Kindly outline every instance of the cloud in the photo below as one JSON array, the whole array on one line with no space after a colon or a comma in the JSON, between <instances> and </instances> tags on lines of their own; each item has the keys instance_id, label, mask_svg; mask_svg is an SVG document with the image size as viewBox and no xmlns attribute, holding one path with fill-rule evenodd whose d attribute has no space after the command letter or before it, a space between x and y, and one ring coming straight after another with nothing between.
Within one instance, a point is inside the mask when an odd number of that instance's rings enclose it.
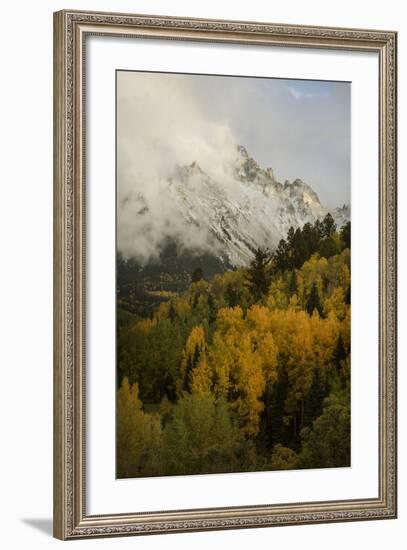
<instances>
[{"instance_id":1,"label":"cloud","mask_svg":"<svg viewBox=\"0 0 407 550\"><path fill-rule=\"evenodd\" d=\"M289 86L288 89L290 93L297 101L301 99L313 99L319 97L323 94L318 94L309 92L305 92L301 91Z\"/></svg>"},{"instance_id":2,"label":"cloud","mask_svg":"<svg viewBox=\"0 0 407 550\"><path fill-rule=\"evenodd\" d=\"M252 156L264 167L271 166L278 180L301 178L312 186L326 206L333 207L349 202L350 190L350 84L338 83L254 78L150 73L119 71L117 75L117 160L118 248L125 256L136 256L145 261L156 253L165 235L179 236L196 247L210 248L210 235L204 234L195 227L189 226L187 235L183 221L173 202L169 198L168 179L177 165L188 165L197 160L204 171L215 177L225 177L225 167L235 155L236 144L243 144ZM148 217L139 214L146 206L149 210Z\"/></svg>"},{"instance_id":3,"label":"cloud","mask_svg":"<svg viewBox=\"0 0 407 550\"><path fill-rule=\"evenodd\" d=\"M229 126L219 119L213 119L196 98L187 79L177 76L166 78L158 74L119 72L117 82L117 168L118 248L126 256L136 256L144 261L158 253L159 246L168 234L175 238L181 237L186 246L189 242L196 248L206 249L210 247L210 236L191 226L185 234L185 225L169 195L168 178L178 166L188 165L198 159L202 169L216 178L224 174L224 166L235 153L236 138ZM149 215L142 215L147 210Z\"/></svg>"}]
</instances>

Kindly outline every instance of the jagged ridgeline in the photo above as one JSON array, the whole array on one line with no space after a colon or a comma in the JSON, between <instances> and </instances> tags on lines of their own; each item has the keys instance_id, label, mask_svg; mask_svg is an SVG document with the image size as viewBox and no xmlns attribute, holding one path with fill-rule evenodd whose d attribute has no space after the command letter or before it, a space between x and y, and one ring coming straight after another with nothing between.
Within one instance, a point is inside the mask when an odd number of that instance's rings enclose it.
<instances>
[{"instance_id":1,"label":"jagged ridgeline","mask_svg":"<svg viewBox=\"0 0 407 550\"><path fill-rule=\"evenodd\" d=\"M201 270L207 280L216 274L248 265L256 249L263 246L273 252L292 227L296 229L323 219L329 212L339 229L350 219L350 207L345 205L332 209L325 208L311 186L299 179L290 182L280 183L275 178L272 168L261 168L242 145L238 145L233 157L217 173L206 173L196 161L187 166L177 166L164 184L162 200L167 201L174 223L170 219L164 229L160 229L162 237L157 245L156 228L156 216L153 205L139 192L136 198L137 206L134 218L134 232L130 244L118 242L117 271L118 306L121 310L144 317L149 317L157 305L188 289L194 271ZM141 237L143 241L143 250L136 244ZM146 242L151 243L151 249L146 253ZM123 203L125 208L127 197L123 197Z\"/></svg>"},{"instance_id":2,"label":"jagged ridgeline","mask_svg":"<svg viewBox=\"0 0 407 550\"><path fill-rule=\"evenodd\" d=\"M117 477L135 477L310 468L344 467L350 465L350 221L339 229L329 212L324 218L289 231L273 252L258 246L247 266L230 269L214 256L195 256L169 241L155 262L143 266L133 261L119 261L119 272L131 291L128 296L119 293L117 344ZM139 296L132 295L134 281L141 285Z\"/></svg>"},{"instance_id":3,"label":"jagged ridgeline","mask_svg":"<svg viewBox=\"0 0 407 550\"><path fill-rule=\"evenodd\" d=\"M271 168L262 169L243 147L238 147L231 162L224 169L213 173L205 172L198 163L176 168L172 176L160 182L160 204L149 203L148 196L121 197L125 217L134 234L123 241L118 237L117 278L117 472L119 478L310 468L344 467L350 465L350 340L351 291L350 266L351 231L348 207L325 209L312 187L298 179L282 184L276 180Z\"/></svg>"}]
</instances>

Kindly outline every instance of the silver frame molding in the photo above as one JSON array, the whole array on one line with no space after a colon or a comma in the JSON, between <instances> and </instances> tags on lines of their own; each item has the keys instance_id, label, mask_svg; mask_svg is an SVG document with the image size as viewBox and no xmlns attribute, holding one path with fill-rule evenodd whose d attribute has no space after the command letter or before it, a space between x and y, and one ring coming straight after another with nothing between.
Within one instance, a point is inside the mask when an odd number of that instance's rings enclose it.
<instances>
[{"instance_id":1,"label":"silver frame molding","mask_svg":"<svg viewBox=\"0 0 407 550\"><path fill-rule=\"evenodd\" d=\"M194 531L395 518L397 513L396 385L396 316L396 161L396 53L397 33L389 31L312 27L246 22L140 15L70 11L64 10L54 14L54 536L61 539ZM91 34L168 39L286 46L377 52L379 62L379 191L378 204L379 226L379 343L379 472L379 493L378 498L368 499L204 509L91 516L86 513L85 380L85 298L85 174L84 77L86 73L85 56L86 37Z\"/></svg>"}]
</instances>

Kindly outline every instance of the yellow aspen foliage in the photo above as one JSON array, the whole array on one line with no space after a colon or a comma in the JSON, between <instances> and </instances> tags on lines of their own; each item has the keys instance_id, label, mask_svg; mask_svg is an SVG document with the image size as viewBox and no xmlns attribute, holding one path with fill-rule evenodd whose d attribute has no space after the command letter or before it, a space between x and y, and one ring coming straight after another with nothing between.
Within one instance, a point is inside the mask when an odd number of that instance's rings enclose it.
<instances>
[{"instance_id":1,"label":"yellow aspen foliage","mask_svg":"<svg viewBox=\"0 0 407 550\"><path fill-rule=\"evenodd\" d=\"M305 262L300 270L304 278L304 292L309 293L314 282L316 283L317 287L319 293L322 293L323 287L322 283L323 277L327 275L328 269L328 260L325 258L319 258L318 254L314 254L309 260Z\"/></svg>"},{"instance_id":2,"label":"yellow aspen foliage","mask_svg":"<svg viewBox=\"0 0 407 550\"><path fill-rule=\"evenodd\" d=\"M152 447L158 445L161 434L161 425L158 415L150 415L143 412L142 407L142 403L138 395L139 391L138 384L130 385L127 377L125 377L117 394L117 463L118 473L120 477L127 477L135 475L139 469L146 465L145 456Z\"/></svg>"},{"instance_id":3,"label":"yellow aspen foliage","mask_svg":"<svg viewBox=\"0 0 407 550\"><path fill-rule=\"evenodd\" d=\"M340 268L339 275L339 279L338 283L343 289L347 289L349 287L350 283L350 271L347 265L343 264L342 264Z\"/></svg>"},{"instance_id":4,"label":"yellow aspen foliage","mask_svg":"<svg viewBox=\"0 0 407 550\"><path fill-rule=\"evenodd\" d=\"M239 306L232 308L221 308L218 313L217 320L217 326L219 331L225 333L231 328L238 330L242 330L244 325L243 314L243 309Z\"/></svg>"},{"instance_id":5,"label":"yellow aspen foliage","mask_svg":"<svg viewBox=\"0 0 407 550\"><path fill-rule=\"evenodd\" d=\"M294 415L296 411L301 410L302 404L312 385L315 369L320 369L323 381L328 374L327 369L332 368L332 360L339 333L343 331L345 346L349 342L349 335L345 341L345 334L349 334L348 328L344 328L343 324L347 322L348 313L342 323L333 313L323 320L316 311L311 317L305 311L298 311L290 309L270 312L270 329L278 350L278 363L286 372L288 380L288 389L285 404L285 410L287 415Z\"/></svg>"},{"instance_id":6,"label":"yellow aspen foliage","mask_svg":"<svg viewBox=\"0 0 407 550\"><path fill-rule=\"evenodd\" d=\"M250 329L259 331L259 334L263 334L270 331L271 326L271 322L270 311L265 307L263 306L253 305L247 313L247 320L248 328Z\"/></svg>"},{"instance_id":7,"label":"yellow aspen foliage","mask_svg":"<svg viewBox=\"0 0 407 550\"><path fill-rule=\"evenodd\" d=\"M281 277L271 283L267 299L267 306L271 309L286 309L288 305L288 301L286 289L286 286L284 282Z\"/></svg>"},{"instance_id":8,"label":"yellow aspen foliage","mask_svg":"<svg viewBox=\"0 0 407 550\"><path fill-rule=\"evenodd\" d=\"M278 349L271 331L270 312L268 308L261 306L252 306L247 314L247 321L251 342L252 350L260 358L260 365L267 382L274 382L277 378L277 361Z\"/></svg>"},{"instance_id":9,"label":"yellow aspen foliage","mask_svg":"<svg viewBox=\"0 0 407 550\"><path fill-rule=\"evenodd\" d=\"M239 270L237 271L232 271L226 272L221 275L217 275L213 278L210 291L217 303L219 307L234 307L231 303L231 294L235 295L241 305L245 306L250 299L250 291L247 286L247 280L244 273L244 270Z\"/></svg>"},{"instance_id":10,"label":"yellow aspen foliage","mask_svg":"<svg viewBox=\"0 0 407 550\"><path fill-rule=\"evenodd\" d=\"M204 330L202 326L196 326L192 328L192 329L188 337L184 350L184 355L183 360L187 359L187 358L192 356L195 352L196 346L201 350L205 350L205 335Z\"/></svg>"},{"instance_id":11,"label":"yellow aspen foliage","mask_svg":"<svg viewBox=\"0 0 407 550\"><path fill-rule=\"evenodd\" d=\"M268 382L273 383L277 377L277 347L270 329L270 312L268 308L261 306L254 306L248 310L246 319L243 318L243 311L239 308L223 308L219 313L217 321L218 328L213 337L213 341L208 352L208 358L215 377L214 390L217 397L227 398L240 419L242 430L248 437L258 435L260 416L264 408L262 398Z\"/></svg>"},{"instance_id":12,"label":"yellow aspen foliage","mask_svg":"<svg viewBox=\"0 0 407 550\"><path fill-rule=\"evenodd\" d=\"M306 289L305 291L306 286L304 277L301 271L302 270L298 270L296 275L297 281L297 291L298 301L300 305L300 306L304 307L305 306L306 298Z\"/></svg>"},{"instance_id":13,"label":"yellow aspen foliage","mask_svg":"<svg viewBox=\"0 0 407 550\"><path fill-rule=\"evenodd\" d=\"M144 320L137 321L134 325L133 330L137 332L139 332L145 336L150 332L152 328L156 325L156 321L153 319L154 320L148 319L142 319Z\"/></svg>"},{"instance_id":14,"label":"yellow aspen foliage","mask_svg":"<svg viewBox=\"0 0 407 550\"><path fill-rule=\"evenodd\" d=\"M234 352L234 363L232 393L238 396L231 405L237 412L240 418L242 426L242 431L248 436L254 436L258 434L259 430L259 421L260 413L264 410L264 405L260 399L265 390L265 378L261 363L261 358L259 354L253 351L250 335L246 334L235 341Z\"/></svg>"},{"instance_id":15,"label":"yellow aspen foliage","mask_svg":"<svg viewBox=\"0 0 407 550\"><path fill-rule=\"evenodd\" d=\"M178 298L175 302L175 309L177 314L179 318L184 318L188 317L191 313L191 306L186 298Z\"/></svg>"},{"instance_id":16,"label":"yellow aspen foliage","mask_svg":"<svg viewBox=\"0 0 407 550\"><path fill-rule=\"evenodd\" d=\"M201 326L197 326L192 329L189 337L187 343L186 349L190 351L191 350L193 345L198 344L203 350L205 347L205 335L204 328Z\"/></svg>"},{"instance_id":17,"label":"yellow aspen foliage","mask_svg":"<svg viewBox=\"0 0 407 550\"><path fill-rule=\"evenodd\" d=\"M267 383L274 383L277 379L277 365L278 349L272 334L268 333L259 341L256 353L260 355L261 359L261 366L265 376Z\"/></svg>"},{"instance_id":18,"label":"yellow aspen foliage","mask_svg":"<svg viewBox=\"0 0 407 550\"><path fill-rule=\"evenodd\" d=\"M191 393L200 397L203 397L211 393L213 383L212 378L212 372L208 364L204 352L202 357L201 355L198 365L191 371L190 376L190 383Z\"/></svg>"},{"instance_id":19,"label":"yellow aspen foliage","mask_svg":"<svg viewBox=\"0 0 407 550\"><path fill-rule=\"evenodd\" d=\"M335 287L332 292L325 300L323 306L325 315L328 317L332 314L339 320L343 320L345 316L347 307L345 303L345 292L342 287Z\"/></svg>"},{"instance_id":20,"label":"yellow aspen foliage","mask_svg":"<svg viewBox=\"0 0 407 550\"><path fill-rule=\"evenodd\" d=\"M232 351L233 347L230 343L225 340L220 332L216 332L213 337L212 345L210 347L208 351L208 360L214 375L215 382L214 385L215 397L228 399L230 387L230 372L233 365L233 360Z\"/></svg>"},{"instance_id":21,"label":"yellow aspen foliage","mask_svg":"<svg viewBox=\"0 0 407 550\"><path fill-rule=\"evenodd\" d=\"M191 306L188 300L184 297L175 297L177 298L166 302L162 302L154 314L154 321L158 321L163 320L170 318L172 309L175 313L177 317L181 319L186 318L191 314Z\"/></svg>"},{"instance_id":22,"label":"yellow aspen foliage","mask_svg":"<svg viewBox=\"0 0 407 550\"><path fill-rule=\"evenodd\" d=\"M158 308L155 312L154 314L154 318L158 321L167 319L169 317L169 313L170 307L172 303L171 301L167 301L169 302L164 302L160 304Z\"/></svg>"},{"instance_id":23,"label":"yellow aspen foliage","mask_svg":"<svg viewBox=\"0 0 407 550\"><path fill-rule=\"evenodd\" d=\"M203 326L194 326L192 329L187 339L184 349L182 353L180 369L180 379L178 385L178 393L180 393L190 381L190 375L192 371L198 364L201 357L205 354L206 351L205 334Z\"/></svg>"},{"instance_id":24,"label":"yellow aspen foliage","mask_svg":"<svg viewBox=\"0 0 407 550\"><path fill-rule=\"evenodd\" d=\"M299 311L301 308L301 306L299 298L297 294L293 294L295 295L292 295L289 301L288 308L295 311Z\"/></svg>"},{"instance_id":25,"label":"yellow aspen foliage","mask_svg":"<svg viewBox=\"0 0 407 550\"><path fill-rule=\"evenodd\" d=\"M331 373L333 354L337 344L338 335L340 332L340 323L334 313L331 313L326 319L322 319L318 316L312 316L311 321L313 340L314 364L314 369L319 369L319 373L323 382L326 382Z\"/></svg>"},{"instance_id":26,"label":"yellow aspen foliage","mask_svg":"<svg viewBox=\"0 0 407 550\"><path fill-rule=\"evenodd\" d=\"M187 290L179 295L171 289L164 297L161 288L151 296L166 300L155 308L152 319L138 320L137 306L122 311L118 321L118 370L121 386L117 394L117 461L119 477L243 471L346 465L349 421L351 309L350 304L350 250L342 248L348 244L347 235L329 233L329 220L289 232L285 246L280 246L256 283L249 268L239 268L205 279L195 273ZM174 288L186 277L174 278L164 273L160 276ZM153 303L152 299L143 309L142 315L149 315ZM144 411L142 400L148 410L160 411L151 415Z\"/></svg>"},{"instance_id":27,"label":"yellow aspen foliage","mask_svg":"<svg viewBox=\"0 0 407 550\"><path fill-rule=\"evenodd\" d=\"M326 275L331 285L335 287L342 286L345 291L350 283L350 256L349 251L350 250L346 249L339 255L329 258L328 263L328 270Z\"/></svg>"},{"instance_id":28,"label":"yellow aspen foliage","mask_svg":"<svg viewBox=\"0 0 407 550\"><path fill-rule=\"evenodd\" d=\"M288 412L294 412L297 403L303 400L309 389L312 383L314 363L313 342L311 328L309 319L302 315L297 317L297 322L290 338L291 352L286 361L286 368L289 384L289 389L287 399L287 403L291 403L291 408Z\"/></svg>"}]
</instances>

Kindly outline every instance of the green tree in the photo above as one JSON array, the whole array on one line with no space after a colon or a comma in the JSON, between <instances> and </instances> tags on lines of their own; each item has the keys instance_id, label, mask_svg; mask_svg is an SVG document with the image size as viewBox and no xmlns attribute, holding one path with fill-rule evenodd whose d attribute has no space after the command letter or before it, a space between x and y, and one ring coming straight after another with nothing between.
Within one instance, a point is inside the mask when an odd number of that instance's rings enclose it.
<instances>
[{"instance_id":1,"label":"green tree","mask_svg":"<svg viewBox=\"0 0 407 550\"><path fill-rule=\"evenodd\" d=\"M191 281L194 283L199 281L203 279L204 275L202 268L198 267L193 271L191 278Z\"/></svg>"},{"instance_id":2,"label":"green tree","mask_svg":"<svg viewBox=\"0 0 407 550\"><path fill-rule=\"evenodd\" d=\"M336 239L335 235L324 238L320 243L319 248L319 253L321 257L328 258L334 256L340 252L340 248L337 237Z\"/></svg>"},{"instance_id":3,"label":"green tree","mask_svg":"<svg viewBox=\"0 0 407 550\"><path fill-rule=\"evenodd\" d=\"M281 239L277 248L273 255L273 266L276 271L283 271L290 268L293 268L293 258L291 253L292 245L292 239L294 234L294 230L291 226L290 231L290 240Z\"/></svg>"},{"instance_id":4,"label":"green tree","mask_svg":"<svg viewBox=\"0 0 407 550\"><path fill-rule=\"evenodd\" d=\"M302 446L302 450L300 455L301 467L306 468L317 468L344 467L350 465L350 419L349 396L347 392L341 395L333 395L326 399L323 413L318 419L313 422L312 428L304 428L301 432Z\"/></svg>"},{"instance_id":5,"label":"green tree","mask_svg":"<svg viewBox=\"0 0 407 550\"><path fill-rule=\"evenodd\" d=\"M348 354L345 348L342 335L340 333L337 340L336 346L333 353L333 362L338 373L339 375L341 366L342 361L346 358Z\"/></svg>"},{"instance_id":6,"label":"green tree","mask_svg":"<svg viewBox=\"0 0 407 550\"><path fill-rule=\"evenodd\" d=\"M316 368L314 371L312 384L305 400L304 407L304 426L308 426L317 418L322 414L324 400L327 395L327 389L321 378L320 369Z\"/></svg>"},{"instance_id":7,"label":"green tree","mask_svg":"<svg viewBox=\"0 0 407 550\"><path fill-rule=\"evenodd\" d=\"M124 378L122 385L117 394L117 473L118 477L134 477L141 474L147 475L156 468L155 459L159 446L161 434L161 426L159 416L144 413L142 409L142 403L138 395L138 384L130 385L128 379Z\"/></svg>"},{"instance_id":8,"label":"green tree","mask_svg":"<svg viewBox=\"0 0 407 550\"><path fill-rule=\"evenodd\" d=\"M322 316L323 310L316 282L314 281L312 285L310 293L307 300L306 309L309 315L313 314L314 310L317 310L320 316Z\"/></svg>"},{"instance_id":9,"label":"green tree","mask_svg":"<svg viewBox=\"0 0 407 550\"><path fill-rule=\"evenodd\" d=\"M171 321L172 322L174 321L177 315L176 313L176 309L175 309L173 301L171 299L168 312L168 317Z\"/></svg>"},{"instance_id":10,"label":"green tree","mask_svg":"<svg viewBox=\"0 0 407 550\"><path fill-rule=\"evenodd\" d=\"M233 308L240 304L240 296L237 289L231 284L228 284L226 288L225 297L228 307Z\"/></svg>"},{"instance_id":11,"label":"green tree","mask_svg":"<svg viewBox=\"0 0 407 550\"><path fill-rule=\"evenodd\" d=\"M325 238L332 236L335 232L337 227L335 222L331 214L329 212L324 218L322 222L321 229L321 235L324 239Z\"/></svg>"},{"instance_id":12,"label":"green tree","mask_svg":"<svg viewBox=\"0 0 407 550\"><path fill-rule=\"evenodd\" d=\"M268 266L272 258L268 249L264 248L257 248L253 258L247 271L246 277L248 281L248 285L251 290L253 296L256 301L267 294L270 283L270 273Z\"/></svg>"},{"instance_id":13,"label":"green tree","mask_svg":"<svg viewBox=\"0 0 407 550\"><path fill-rule=\"evenodd\" d=\"M349 221L341 228L340 232L340 236L342 241L345 248L350 248L351 246L351 222Z\"/></svg>"},{"instance_id":14,"label":"green tree","mask_svg":"<svg viewBox=\"0 0 407 550\"><path fill-rule=\"evenodd\" d=\"M293 269L290 274L289 283L289 290L290 296L297 293L298 289L297 275L295 269Z\"/></svg>"},{"instance_id":15,"label":"green tree","mask_svg":"<svg viewBox=\"0 0 407 550\"><path fill-rule=\"evenodd\" d=\"M292 449L285 447L280 444L274 445L271 461L271 470L283 470L294 469L299 467L300 461L298 456Z\"/></svg>"},{"instance_id":16,"label":"green tree","mask_svg":"<svg viewBox=\"0 0 407 550\"><path fill-rule=\"evenodd\" d=\"M119 477L131 477L292 468L328 467L349 463L349 449L346 432L349 428L350 346L350 250L346 246L346 228L338 232L330 218L297 229L291 228L272 257L266 249L258 249L249 267L218 274L208 281L199 272L192 275L195 280L183 294L160 296L161 305L148 307L142 319L124 309L118 312L117 334L118 338L117 459ZM129 277L129 292L133 301L138 299ZM187 266L182 276L187 280L189 271Z\"/></svg>"},{"instance_id":17,"label":"green tree","mask_svg":"<svg viewBox=\"0 0 407 550\"><path fill-rule=\"evenodd\" d=\"M166 475L210 473L236 470L239 463L238 456L244 442L237 424L233 421L228 403L224 399L216 400L212 394L201 395L185 393L172 410L172 418L165 427L163 434L161 454L161 465Z\"/></svg>"},{"instance_id":18,"label":"green tree","mask_svg":"<svg viewBox=\"0 0 407 550\"><path fill-rule=\"evenodd\" d=\"M266 416L269 440L273 445L280 443L287 444L290 436L288 427L285 421L285 404L287 397L289 384L285 366L281 365L278 370L278 377L277 382L273 385L269 402L269 406L265 409Z\"/></svg>"},{"instance_id":19,"label":"green tree","mask_svg":"<svg viewBox=\"0 0 407 550\"><path fill-rule=\"evenodd\" d=\"M351 289L350 285L349 285L346 291L345 298L345 303L348 305L350 305L351 301Z\"/></svg>"}]
</instances>

